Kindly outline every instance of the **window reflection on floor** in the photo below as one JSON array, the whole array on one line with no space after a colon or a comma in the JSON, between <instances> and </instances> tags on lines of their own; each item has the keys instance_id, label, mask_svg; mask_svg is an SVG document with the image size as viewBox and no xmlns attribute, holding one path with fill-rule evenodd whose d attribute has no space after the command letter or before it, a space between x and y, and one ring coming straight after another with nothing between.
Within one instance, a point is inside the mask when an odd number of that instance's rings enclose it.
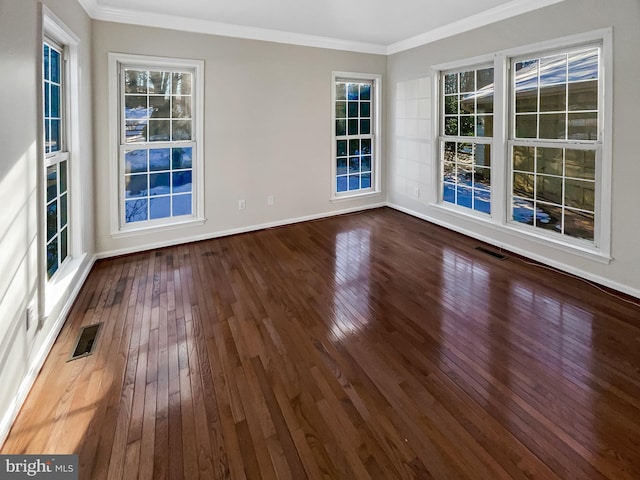
<instances>
[{"instance_id":1,"label":"window reflection on floor","mask_svg":"<svg viewBox=\"0 0 640 480\"><path fill-rule=\"evenodd\" d=\"M366 229L356 229L336 234L335 251L334 284L333 308L334 314L332 333L340 340L366 327L369 319L370 273L371 256L370 252L371 232Z\"/></svg>"}]
</instances>

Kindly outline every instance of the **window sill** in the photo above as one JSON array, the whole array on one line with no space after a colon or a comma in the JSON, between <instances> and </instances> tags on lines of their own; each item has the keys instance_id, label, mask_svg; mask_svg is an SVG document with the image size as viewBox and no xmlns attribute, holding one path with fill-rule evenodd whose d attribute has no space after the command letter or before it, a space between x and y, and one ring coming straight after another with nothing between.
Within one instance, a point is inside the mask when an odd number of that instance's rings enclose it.
<instances>
[{"instance_id":1,"label":"window sill","mask_svg":"<svg viewBox=\"0 0 640 480\"><path fill-rule=\"evenodd\" d=\"M379 190L369 191L365 192L341 196L332 196L329 200L333 203L338 203L346 201L360 199L370 197L380 196L383 193Z\"/></svg>"},{"instance_id":2,"label":"window sill","mask_svg":"<svg viewBox=\"0 0 640 480\"><path fill-rule=\"evenodd\" d=\"M465 221L469 221L502 234L506 234L547 247L553 248L557 250L572 255L576 255L594 261L605 264L609 264L612 258L609 254L586 242L583 245L571 243L555 238L546 235L542 235L516 224L509 222L504 224L500 224L494 221L491 215L467 212L455 207L442 204L432 203L430 207Z\"/></svg>"},{"instance_id":3,"label":"window sill","mask_svg":"<svg viewBox=\"0 0 640 480\"><path fill-rule=\"evenodd\" d=\"M65 298L65 294L71 285L72 281L78 272L86 257L86 253L78 257L71 258L65 261L51 279L46 283L45 304L43 315L47 319L57 306L61 300Z\"/></svg>"},{"instance_id":4,"label":"window sill","mask_svg":"<svg viewBox=\"0 0 640 480\"><path fill-rule=\"evenodd\" d=\"M167 224L127 227L111 233L111 238L124 238L148 234L157 232L168 231L188 227L202 225L206 222L206 218L192 218L182 221L174 222Z\"/></svg>"}]
</instances>

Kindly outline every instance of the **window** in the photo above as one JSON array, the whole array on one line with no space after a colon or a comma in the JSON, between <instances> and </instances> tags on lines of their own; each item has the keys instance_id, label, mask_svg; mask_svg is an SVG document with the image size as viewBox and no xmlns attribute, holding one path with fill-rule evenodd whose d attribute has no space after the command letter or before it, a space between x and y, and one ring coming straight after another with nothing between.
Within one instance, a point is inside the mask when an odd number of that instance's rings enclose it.
<instances>
[{"instance_id":1,"label":"window","mask_svg":"<svg viewBox=\"0 0 640 480\"><path fill-rule=\"evenodd\" d=\"M487 222L521 237L557 246L565 250L608 260L610 250L611 172L611 89L604 90L605 76L611 67L611 30L607 29L530 46L436 67L439 124L438 165L439 189L437 199L438 206Z\"/></svg>"},{"instance_id":2,"label":"window","mask_svg":"<svg viewBox=\"0 0 640 480\"><path fill-rule=\"evenodd\" d=\"M378 192L380 183L379 176L379 132L378 117L379 91L381 79L378 75L357 75L333 73L333 147L332 166L333 190L332 197L337 198L361 194Z\"/></svg>"},{"instance_id":3,"label":"window","mask_svg":"<svg viewBox=\"0 0 640 480\"><path fill-rule=\"evenodd\" d=\"M453 72L443 72L441 76L442 106L443 106L440 144L442 172L442 201L487 214L491 213L491 140L493 130L494 66L484 67Z\"/></svg>"},{"instance_id":4,"label":"window","mask_svg":"<svg viewBox=\"0 0 640 480\"><path fill-rule=\"evenodd\" d=\"M47 39L43 44L43 117L46 181L46 271L48 280L54 275L67 257L69 252L68 201L69 196L67 191L68 181L67 175L69 158L65 137L66 115L64 104L65 81L63 64L64 60L64 49L52 41Z\"/></svg>"},{"instance_id":5,"label":"window","mask_svg":"<svg viewBox=\"0 0 640 480\"><path fill-rule=\"evenodd\" d=\"M202 220L202 189L201 140L202 110L200 94L202 79L202 61L184 61L112 54L111 57L117 71L118 111L117 115L118 159L118 200L117 231L135 230Z\"/></svg>"},{"instance_id":6,"label":"window","mask_svg":"<svg viewBox=\"0 0 640 480\"><path fill-rule=\"evenodd\" d=\"M512 139L510 143L512 178L511 198L512 206L512 220L565 236L594 242L595 236L595 222L596 166L599 161L599 103L600 93L599 70L600 46L589 46L551 54L530 56L511 60L512 80Z\"/></svg>"}]
</instances>

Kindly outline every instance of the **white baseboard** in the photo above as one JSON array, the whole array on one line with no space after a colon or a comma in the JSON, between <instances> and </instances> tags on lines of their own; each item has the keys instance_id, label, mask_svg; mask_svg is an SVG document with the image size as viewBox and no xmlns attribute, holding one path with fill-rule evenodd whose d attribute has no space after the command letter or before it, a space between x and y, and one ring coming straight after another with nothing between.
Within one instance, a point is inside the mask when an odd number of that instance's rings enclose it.
<instances>
[{"instance_id":1,"label":"white baseboard","mask_svg":"<svg viewBox=\"0 0 640 480\"><path fill-rule=\"evenodd\" d=\"M154 249L211 239L256 231L298 223L351 213L387 206L386 202L379 202L379 203L363 206L353 207L336 211L327 212L282 220L215 232L181 238L177 240L171 240L147 244L140 246L114 250L101 252L96 255L98 259L108 258L116 256L131 254Z\"/></svg>"},{"instance_id":2,"label":"white baseboard","mask_svg":"<svg viewBox=\"0 0 640 480\"><path fill-rule=\"evenodd\" d=\"M578 277L612 289L636 298L640 298L640 290L636 289L624 284L599 276L564 263L552 260L544 256L536 254L511 244L502 241L498 242L493 238L478 234L478 233L421 213L392 203L387 203L387 206L394 209L448 229L483 242L512 252L535 261L541 264L549 266Z\"/></svg>"},{"instance_id":3,"label":"white baseboard","mask_svg":"<svg viewBox=\"0 0 640 480\"><path fill-rule=\"evenodd\" d=\"M69 313L94 264L96 260L95 254L85 265L79 276L77 281L64 305L53 326L47 335L43 343L29 366L28 372L22 381L18 390L12 402L4 413L0 419L0 446L3 445L17 416L33 385L64 324Z\"/></svg>"}]
</instances>

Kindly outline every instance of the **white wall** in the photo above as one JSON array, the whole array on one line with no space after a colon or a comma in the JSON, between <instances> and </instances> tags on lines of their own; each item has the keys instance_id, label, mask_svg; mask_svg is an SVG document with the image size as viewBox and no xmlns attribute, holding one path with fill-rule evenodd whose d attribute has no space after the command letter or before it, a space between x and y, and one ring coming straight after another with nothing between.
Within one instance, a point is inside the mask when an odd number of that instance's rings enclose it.
<instances>
[{"instance_id":1,"label":"white wall","mask_svg":"<svg viewBox=\"0 0 640 480\"><path fill-rule=\"evenodd\" d=\"M384 202L384 195L335 203L329 202L331 183L331 72L336 70L386 75L386 56L380 56L198 34L97 21L93 29L93 58L95 95L96 185L96 229L97 251L105 255L202 238L315 216L323 216L349 209L366 207ZM123 238L113 238L110 233L109 170L109 143L116 140L108 136L107 52L116 52L200 59L205 61L205 116L204 120L205 176L205 225ZM246 199L246 210L238 211L238 199ZM275 205L267 206L267 195L275 195Z\"/></svg>"},{"instance_id":2,"label":"white wall","mask_svg":"<svg viewBox=\"0 0 640 480\"><path fill-rule=\"evenodd\" d=\"M388 157L387 200L391 205L420 217L465 233L640 297L640 219L637 196L640 171L638 140L640 97L638 82L640 75L640 57L637 52L640 41L640 3L636 0L619 0L615 2L604 2L597 0L566 0L561 3L449 38L393 55L388 58ZM569 253L561 249L524 239L512 233L435 208L430 204L438 180L434 173L433 131L427 135L416 127L418 123L435 121L424 111L426 102L430 111L432 102L429 96L417 86L436 80L431 78L431 66L488 54L508 49L613 26L613 164L612 261L608 264ZM419 198L414 195L416 186L421 188Z\"/></svg>"},{"instance_id":3,"label":"white wall","mask_svg":"<svg viewBox=\"0 0 640 480\"><path fill-rule=\"evenodd\" d=\"M83 237L83 249L87 254L86 259L72 278L47 317L39 325L36 318L27 326L26 310L30 306L34 307L36 316L43 314L38 309L39 286L37 244L42 241L38 236L37 201L38 138L37 130L39 121L37 103L40 86L38 65L41 60L40 16L38 3L34 0L0 0L0 91L2 95L2 114L0 118L0 144L2 151L0 158L0 386L0 439L1 443L57 333L66 310L71 304L73 290L78 287L92 260L94 243L93 234L92 189L93 191L90 68L90 37L91 21L75 0L50 0L43 2L80 38L79 61L81 72L80 95L80 152L82 176L87 180L81 186L87 209L71 213L82 216L86 231Z\"/></svg>"}]
</instances>

